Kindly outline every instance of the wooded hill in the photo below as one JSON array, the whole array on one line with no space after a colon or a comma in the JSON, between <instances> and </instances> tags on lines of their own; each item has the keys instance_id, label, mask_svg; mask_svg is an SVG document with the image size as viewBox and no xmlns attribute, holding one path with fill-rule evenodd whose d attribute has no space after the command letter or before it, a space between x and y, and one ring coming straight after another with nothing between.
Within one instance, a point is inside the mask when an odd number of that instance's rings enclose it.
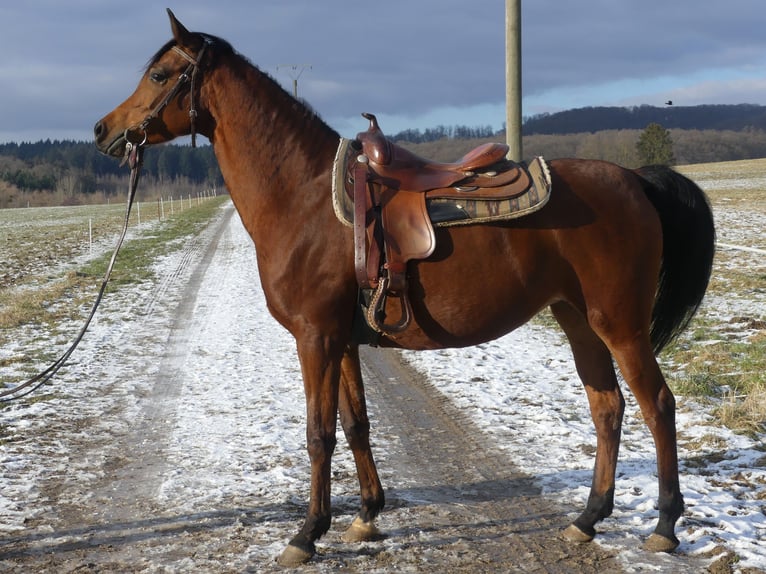
<instances>
[{"instance_id":1,"label":"wooded hill","mask_svg":"<svg viewBox=\"0 0 766 574\"><path fill-rule=\"evenodd\" d=\"M540 114L527 118L523 123L523 135L546 134L594 133L599 131L629 129L643 129L651 123L657 123L668 129L699 130L726 130L737 131L758 129L766 130L766 106L750 104L716 105L682 106L670 105L659 107L645 105L632 107L590 107L575 109L549 114Z\"/></svg>"},{"instance_id":2,"label":"wooded hill","mask_svg":"<svg viewBox=\"0 0 766 574\"><path fill-rule=\"evenodd\" d=\"M0 144L0 208L102 202L113 196L124 194L128 171L118 160L99 153L92 142L56 141L45 140L34 143L12 143ZM161 189L171 189L174 194L192 194L202 188L222 187L223 181L211 146L192 147L176 145L150 147L145 153L141 187L147 197L158 196Z\"/></svg>"},{"instance_id":3,"label":"wooded hill","mask_svg":"<svg viewBox=\"0 0 766 574\"><path fill-rule=\"evenodd\" d=\"M670 131L677 165L766 157L766 106L742 104L741 105L669 106L662 107L642 106L629 108L593 107L569 110L553 114L542 114L525 119L522 130L524 157L529 158L538 155L551 159L559 157L575 157L606 160L630 167L638 167L641 163L636 147L640 135L649 124L656 123ZM465 133L467 129L440 126L421 133L417 130L409 130L396 134L392 138L421 155L442 161L453 161L474 146L485 141L504 141L506 135L502 131L487 135L488 128L473 129L481 134L471 139L456 138L452 134Z\"/></svg>"},{"instance_id":4,"label":"wooded hill","mask_svg":"<svg viewBox=\"0 0 766 574\"><path fill-rule=\"evenodd\" d=\"M624 129L559 135L548 135L540 134L523 136L523 158L527 159L540 155L548 159L569 157L606 160L631 168L639 167L643 163L636 147L643 130ZM725 131L711 130L686 130L670 129L676 165L752 159L766 157L766 130ZM494 137L468 140L445 138L431 142L415 143L404 141L398 143L420 155L440 161L454 161L475 146L488 141L504 141L506 134L500 133Z\"/></svg>"},{"instance_id":5,"label":"wooded hill","mask_svg":"<svg viewBox=\"0 0 766 574\"><path fill-rule=\"evenodd\" d=\"M525 118L523 126L524 158L541 155L549 159L560 157L577 157L608 160L629 167L637 167L641 164L636 148L641 132L652 122L670 130L676 164L686 164L766 157L766 106L743 104L684 107L672 105L662 107L642 106L628 108L598 107L583 108ZM127 170L119 162L98 153L92 142L54 141L47 140L34 143L0 143L0 208L97 202L125 193ZM194 149L189 146L165 145L148 149L144 158L143 194L167 193L169 187L180 193L193 193L200 188L223 187L222 178L211 146L204 146ZM419 154L440 161L453 161L478 144L487 141L505 141L504 131L496 132L489 127L439 126L424 131L410 130L388 135Z\"/></svg>"}]
</instances>

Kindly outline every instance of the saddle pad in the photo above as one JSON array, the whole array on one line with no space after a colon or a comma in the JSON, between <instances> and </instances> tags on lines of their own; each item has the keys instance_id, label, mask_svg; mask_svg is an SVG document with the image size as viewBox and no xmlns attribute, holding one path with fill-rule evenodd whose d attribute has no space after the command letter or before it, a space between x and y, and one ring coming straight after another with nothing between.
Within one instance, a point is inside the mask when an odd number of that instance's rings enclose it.
<instances>
[{"instance_id":1,"label":"saddle pad","mask_svg":"<svg viewBox=\"0 0 766 574\"><path fill-rule=\"evenodd\" d=\"M427 199L428 212L433 225L440 227L494 222L518 218L538 210L547 203L551 192L551 178L546 162L542 157L535 157L526 167L532 184L523 192L510 198L498 199L472 199L469 191L464 198L449 198L435 197ZM349 148L353 140L341 138L333 165L332 197L334 210L340 222L348 226L353 226L354 210L353 199L346 191L348 175Z\"/></svg>"}]
</instances>

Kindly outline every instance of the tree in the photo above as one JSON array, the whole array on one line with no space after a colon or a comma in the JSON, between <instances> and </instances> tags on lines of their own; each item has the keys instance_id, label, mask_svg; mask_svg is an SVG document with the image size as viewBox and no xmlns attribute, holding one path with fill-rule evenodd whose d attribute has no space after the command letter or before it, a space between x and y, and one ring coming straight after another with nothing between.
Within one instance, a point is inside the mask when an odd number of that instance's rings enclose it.
<instances>
[{"instance_id":1,"label":"tree","mask_svg":"<svg viewBox=\"0 0 766 574\"><path fill-rule=\"evenodd\" d=\"M673 149L673 142L669 131L657 123L650 123L644 130L639 137L637 144L637 151L641 162L645 165L653 164L672 165L675 163L675 159Z\"/></svg>"}]
</instances>

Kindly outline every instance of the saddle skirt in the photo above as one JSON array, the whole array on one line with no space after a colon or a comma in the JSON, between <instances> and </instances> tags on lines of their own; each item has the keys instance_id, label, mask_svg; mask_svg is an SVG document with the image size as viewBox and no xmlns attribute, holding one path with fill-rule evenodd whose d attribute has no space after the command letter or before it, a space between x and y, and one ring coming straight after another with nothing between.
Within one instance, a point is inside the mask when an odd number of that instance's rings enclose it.
<instances>
[{"instance_id":1,"label":"saddle skirt","mask_svg":"<svg viewBox=\"0 0 766 574\"><path fill-rule=\"evenodd\" d=\"M435 227L488 223L517 218L543 208L550 196L551 185L550 175L545 161L539 156L526 165L504 159L508 148L503 144L486 144L475 149L455 163L437 163L420 157L386 139L372 115L364 114L370 121L370 128L353 140L341 138L334 162L332 191L334 211L341 223L354 228L356 277L361 290L368 295L365 316L368 324L374 331L391 336L406 329L411 319L407 279L408 261L427 259L436 247ZM399 299L401 312L395 324L385 323L386 303L389 296Z\"/></svg>"}]
</instances>

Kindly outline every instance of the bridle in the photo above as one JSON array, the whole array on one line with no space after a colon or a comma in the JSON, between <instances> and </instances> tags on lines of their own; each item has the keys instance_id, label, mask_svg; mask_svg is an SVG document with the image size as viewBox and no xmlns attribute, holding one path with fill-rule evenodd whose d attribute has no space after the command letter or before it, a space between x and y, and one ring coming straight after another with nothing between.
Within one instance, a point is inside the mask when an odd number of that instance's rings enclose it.
<instances>
[{"instance_id":1,"label":"bridle","mask_svg":"<svg viewBox=\"0 0 766 574\"><path fill-rule=\"evenodd\" d=\"M203 45L196 57L194 57L176 45L169 49L179 55L190 63L177 79L175 83L155 107L144 119L140 124L126 129L124 135L129 147L133 145L143 146L148 138L146 130L152 120L156 119L164 109L178 94L185 83L190 82L190 107L189 112L192 147L196 147L196 131L195 124L198 114L195 104L195 86L197 77L202 59L207 49L214 42L205 36ZM139 137L131 139L132 132L138 132Z\"/></svg>"},{"instance_id":2,"label":"bridle","mask_svg":"<svg viewBox=\"0 0 766 574\"><path fill-rule=\"evenodd\" d=\"M18 399L28 395L49 381L65 364L84 336L102 299L113 269L118 254L127 232L132 205L135 197L143 161L143 154L148 135L146 130L150 122L155 119L177 94L186 82L190 82L190 108L189 112L191 127L192 146L196 147L196 137L195 122L197 115L195 104L195 85L200 63L207 48L213 42L206 37L203 46L195 59L177 46L173 46L171 50L182 56L189 64L160 102L140 124L126 129L124 133L126 148L123 163L127 162L131 171L126 210L123 227L112 255L95 302L83 326L70 346L57 360L46 369L29 379L13 387L0 391L0 403Z\"/></svg>"}]
</instances>

